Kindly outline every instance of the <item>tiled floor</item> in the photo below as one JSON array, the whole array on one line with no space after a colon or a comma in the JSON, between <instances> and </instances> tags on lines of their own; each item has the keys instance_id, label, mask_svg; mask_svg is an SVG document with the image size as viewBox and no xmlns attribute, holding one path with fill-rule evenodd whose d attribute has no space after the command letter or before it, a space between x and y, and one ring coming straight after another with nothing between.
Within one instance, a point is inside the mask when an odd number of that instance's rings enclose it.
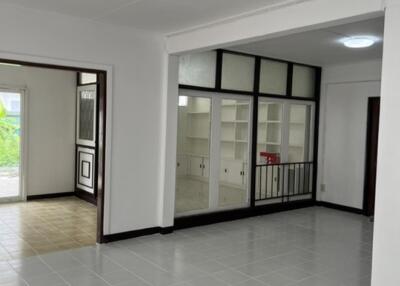
<instances>
[{"instance_id":1,"label":"tiled floor","mask_svg":"<svg viewBox=\"0 0 400 286\"><path fill-rule=\"evenodd\" d=\"M67 197L65 198L50 199L25 202L0 204L0 262L45 253L95 244L96 232L96 207L86 202L74 197Z\"/></svg>"},{"instance_id":2,"label":"tiled floor","mask_svg":"<svg viewBox=\"0 0 400 286\"><path fill-rule=\"evenodd\" d=\"M47 254L26 259L3 262L0 266L0 285L6 285L55 286L68 285L73 286L77 285L160 286L225 286L229 285L252 286L370 286L371 246L373 225L365 217L323 208L309 208L299 210L178 231L166 236L158 235L150 236L103 245Z\"/></svg>"}]
</instances>

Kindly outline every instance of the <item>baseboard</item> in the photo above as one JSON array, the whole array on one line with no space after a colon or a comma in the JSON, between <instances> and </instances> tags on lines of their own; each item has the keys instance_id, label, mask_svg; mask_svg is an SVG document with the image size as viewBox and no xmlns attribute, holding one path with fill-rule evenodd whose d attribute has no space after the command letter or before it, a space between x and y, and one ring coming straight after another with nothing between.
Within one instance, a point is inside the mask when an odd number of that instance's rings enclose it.
<instances>
[{"instance_id":1,"label":"baseboard","mask_svg":"<svg viewBox=\"0 0 400 286\"><path fill-rule=\"evenodd\" d=\"M175 227L165 227L167 228L159 227L153 227L149 228L137 230L125 232L106 235L103 236L103 241L101 242L108 243L123 240L139 237L144 236L156 234L160 233L161 234L168 234L173 232L174 228Z\"/></svg>"},{"instance_id":2,"label":"baseboard","mask_svg":"<svg viewBox=\"0 0 400 286\"><path fill-rule=\"evenodd\" d=\"M77 189L76 190L74 193L75 196L81 199L94 205L97 205L97 201L94 195L85 191L84 191Z\"/></svg>"},{"instance_id":3,"label":"baseboard","mask_svg":"<svg viewBox=\"0 0 400 286\"><path fill-rule=\"evenodd\" d=\"M174 229L181 229L223 222L236 220L251 217L292 210L302 208L311 207L315 205L314 201L310 199L306 200L302 200L284 203L273 204L258 206L251 208L245 208L225 211L221 211L213 213L197 215L188 216L184 217L176 218L174 222Z\"/></svg>"},{"instance_id":4,"label":"baseboard","mask_svg":"<svg viewBox=\"0 0 400 286\"><path fill-rule=\"evenodd\" d=\"M27 197L27 201L37 200L44 199L57 198L70 196L74 196L76 194L73 192L64 192L62 193L47 194L33 195L28 195Z\"/></svg>"},{"instance_id":5,"label":"baseboard","mask_svg":"<svg viewBox=\"0 0 400 286\"><path fill-rule=\"evenodd\" d=\"M348 212L356 214L364 214L364 211L361 209L341 205L328 202L318 201L316 203L317 206L327 207L325 208L330 208L334 209Z\"/></svg>"}]
</instances>

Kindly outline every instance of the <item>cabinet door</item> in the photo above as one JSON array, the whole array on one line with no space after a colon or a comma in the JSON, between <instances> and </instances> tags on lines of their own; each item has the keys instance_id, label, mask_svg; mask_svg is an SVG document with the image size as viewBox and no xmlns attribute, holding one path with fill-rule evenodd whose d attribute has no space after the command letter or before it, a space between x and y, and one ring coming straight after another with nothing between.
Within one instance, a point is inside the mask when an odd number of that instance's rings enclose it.
<instances>
[{"instance_id":1,"label":"cabinet door","mask_svg":"<svg viewBox=\"0 0 400 286\"><path fill-rule=\"evenodd\" d=\"M183 176L188 174L188 161L187 156L183 155L179 155L177 156L177 160L176 175L179 176Z\"/></svg>"},{"instance_id":2,"label":"cabinet door","mask_svg":"<svg viewBox=\"0 0 400 286\"><path fill-rule=\"evenodd\" d=\"M221 160L220 163L220 173L219 175L221 184L222 183L227 182L228 178L227 179L228 175L227 177L228 169L228 165L227 160Z\"/></svg>"},{"instance_id":3,"label":"cabinet door","mask_svg":"<svg viewBox=\"0 0 400 286\"><path fill-rule=\"evenodd\" d=\"M209 176L209 172L210 168L209 159L207 158L203 158L203 172L202 176L206 178L210 177Z\"/></svg>"},{"instance_id":4,"label":"cabinet door","mask_svg":"<svg viewBox=\"0 0 400 286\"><path fill-rule=\"evenodd\" d=\"M243 185L243 178L242 174L243 170L243 162L241 161L233 160L229 162L228 172L227 177L228 175L228 182L232 184L239 185Z\"/></svg>"},{"instance_id":5,"label":"cabinet door","mask_svg":"<svg viewBox=\"0 0 400 286\"><path fill-rule=\"evenodd\" d=\"M190 170L189 174L192 176L196 176L200 177L203 176L203 158L201 157L190 157L189 162L190 166Z\"/></svg>"}]
</instances>

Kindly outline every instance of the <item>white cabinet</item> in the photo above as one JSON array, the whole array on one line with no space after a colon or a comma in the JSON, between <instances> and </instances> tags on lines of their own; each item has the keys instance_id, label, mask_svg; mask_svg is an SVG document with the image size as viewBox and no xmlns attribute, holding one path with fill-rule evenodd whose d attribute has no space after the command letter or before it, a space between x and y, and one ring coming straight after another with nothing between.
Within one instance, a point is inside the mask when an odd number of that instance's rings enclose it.
<instances>
[{"instance_id":1,"label":"white cabinet","mask_svg":"<svg viewBox=\"0 0 400 286\"><path fill-rule=\"evenodd\" d=\"M245 169L247 165L243 161L237 160L221 160L220 169L220 180L222 183L226 183L232 185L242 186L246 184L245 175L246 177L247 170L245 173Z\"/></svg>"},{"instance_id":2,"label":"white cabinet","mask_svg":"<svg viewBox=\"0 0 400 286\"><path fill-rule=\"evenodd\" d=\"M189 174L192 176L196 176L201 177L203 174L203 158L201 157L196 157L193 156L189 157Z\"/></svg>"}]
</instances>

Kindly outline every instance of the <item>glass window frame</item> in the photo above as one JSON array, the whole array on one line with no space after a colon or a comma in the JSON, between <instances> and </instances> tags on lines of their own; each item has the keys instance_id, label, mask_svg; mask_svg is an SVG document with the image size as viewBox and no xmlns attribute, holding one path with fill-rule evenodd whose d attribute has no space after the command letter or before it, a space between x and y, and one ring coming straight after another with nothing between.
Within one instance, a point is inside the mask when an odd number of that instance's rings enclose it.
<instances>
[{"instance_id":1,"label":"glass window frame","mask_svg":"<svg viewBox=\"0 0 400 286\"><path fill-rule=\"evenodd\" d=\"M251 182L250 193L250 208L255 207L255 171L257 163L257 139L258 111L258 101L260 97L265 97L271 99L280 99L287 100L294 103L297 101L304 104L310 103L314 105L313 115L311 120L310 135L312 135L310 142L310 150L309 154L316 167L313 171L313 191L312 199L315 199L317 186L316 183L317 166L318 152L318 136L320 101L321 79L322 69L321 67L278 59L234 51L219 49L217 50L216 75L216 83L215 88L211 88L185 85L179 85L179 88L190 90L211 92L225 94L234 94L248 96L252 98L252 104L253 108L252 113L252 126L251 131L252 135L251 154L250 162L251 166L249 176ZM232 53L255 58L254 87L252 91L228 90L221 88L221 84L223 57L223 53ZM286 95L269 94L260 92L261 62L263 59L282 62L288 64L287 81ZM293 69L294 65L303 66L315 69L315 78L314 85L315 85L313 97L297 97L292 95L293 77Z\"/></svg>"}]
</instances>

